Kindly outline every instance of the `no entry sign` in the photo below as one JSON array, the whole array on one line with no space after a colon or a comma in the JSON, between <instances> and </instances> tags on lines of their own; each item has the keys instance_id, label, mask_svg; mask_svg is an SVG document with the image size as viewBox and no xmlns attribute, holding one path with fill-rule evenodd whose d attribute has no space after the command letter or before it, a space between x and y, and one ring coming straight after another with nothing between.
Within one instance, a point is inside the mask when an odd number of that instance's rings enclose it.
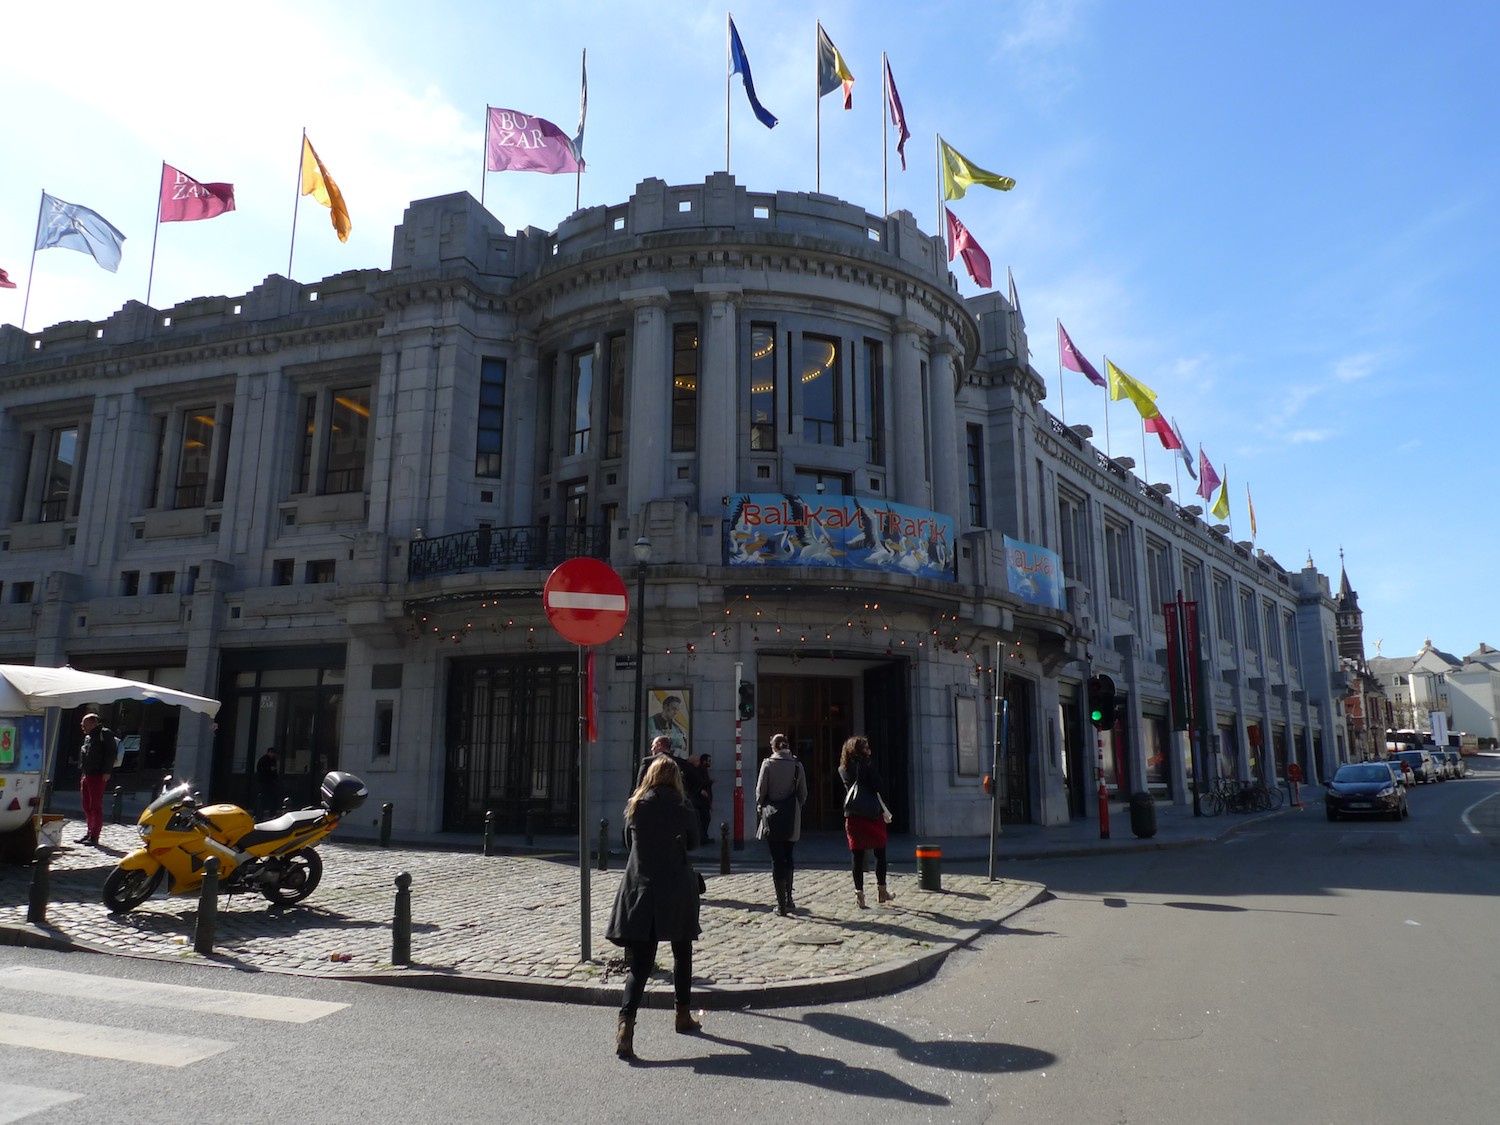
<instances>
[{"instance_id":1,"label":"no entry sign","mask_svg":"<svg viewBox=\"0 0 1500 1125\"><path fill-rule=\"evenodd\" d=\"M590 558L576 558L559 565L549 576L544 585L543 596L544 608L551 624L559 634L572 643L589 646L604 643L618 634L628 619L628 603L625 583L619 574L606 563Z\"/></svg>"}]
</instances>

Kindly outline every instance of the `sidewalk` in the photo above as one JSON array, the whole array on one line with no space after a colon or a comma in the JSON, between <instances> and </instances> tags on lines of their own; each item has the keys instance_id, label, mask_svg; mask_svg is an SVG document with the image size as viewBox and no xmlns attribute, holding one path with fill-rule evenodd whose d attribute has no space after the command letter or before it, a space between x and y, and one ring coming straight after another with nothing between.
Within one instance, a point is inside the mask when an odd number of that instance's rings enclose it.
<instances>
[{"instance_id":1,"label":"sidewalk","mask_svg":"<svg viewBox=\"0 0 1500 1125\"><path fill-rule=\"evenodd\" d=\"M625 858L615 852L605 872L590 864L590 958L582 960L581 882L574 838L496 839L492 857L482 856L479 837L405 839L386 849L350 830L323 844L324 881L308 900L291 908L275 908L257 896L220 897L212 955L193 952L198 896L158 896L127 915L110 915L99 892L115 861L137 842L134 824L106 825L100 849L73 844L83 825L71 820L50 869L51 892L45 928L26 923L32 867L0 867L0 944L22 944L500 996L618 1005L623 973L621 952L602 937ZM1046 893L1020 860L1174 847L1217 838L1259 817L1194 818L1189 807L1158 804L1156 836L1145 840L1131 836L1127 807L1112 808L1111 839L1100 839L1097 820L1056 827L1008 826L999 840L1000 879L987 879L988 838L893 838L890 853L895 907L874 906L874 876L867 874L870 909L856 907L842 835L809 834L797 846L797 914L784 918L776 914L765 847L752 839L730 855L731 873L721 874L718 842L695 852L695 864L708 882L695 958L695 1004L711 1009L835 1002L891 992L932 975L949 953L996 927ZM391 964L395 876L412 875L411 966ZM919 889L913 853L917 843L942 847L941 891ZM670 1004L669 973L660 971L646 998L652 1006Z\"/></svg>"}]
</instances>

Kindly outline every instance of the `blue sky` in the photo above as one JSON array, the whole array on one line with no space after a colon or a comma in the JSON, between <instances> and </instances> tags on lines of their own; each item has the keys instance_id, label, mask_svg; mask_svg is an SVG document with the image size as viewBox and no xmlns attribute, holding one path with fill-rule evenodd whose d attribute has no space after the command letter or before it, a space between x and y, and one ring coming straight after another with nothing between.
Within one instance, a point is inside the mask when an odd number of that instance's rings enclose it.
<instances>
[{"instance_id":1,"label":"blue sky","mask_svg":"<svg viewBox=\"0 0 1500 1125\"><path fill-rule=\"evenodd\" d=\"M1107 439L1103 394L1072 374L1059 388L1054 320L1098 366L1105 356L1158 393L1161 409L1229 475L1234 537L1249 539L1245 486L1254 494L1260 546L1293 570L1309 556L1337 582L1341 547L1365 611L1368 654L1415 654L1425 638L1458 655L1500 640L1500 609L1488 588L1500 535L1485 489L1498 417L1493 265L1500 255L1500 179L1492 50L1500 35L1500 6L1480 1L1374 5L1343 0L1211 4L1158 0L746 3L734 12L762 100L782 121L770 132L753 120L736 78L731 94L731 172L752 191L814 188L813 22L820 18L856 76L853 110L822 101L822 189L879 213L882 208L880 58L887 51L913 132L905 175L892 153L888 204L936 230L935 132L980 166L1018 180L1012 193L976 188L952 206L991 257L1000 286L1012 268L1051 410ZM581 204L620 203L644 177L691 184L724 167L725 9L675 0L483 4L452 1L199 6L167 20L155 4L73 3L65 37L42 5L7 11L6 172L0 179L0 264L21 288L0 291L0 321L20 324L41 189L97 210L129 236L117 274L68 249L38 252L26 327L102 318L146 294L161 161L202 180L235 183L238 211L210 221L161 227L151 303L160 309L201 294L241 294L288 265L300 135L304 126L347 199L355 231L340 245L321 207L301 205L293 277L389 266L392 232L409 200L481 188L483 109L489 103L576 125L580 51L589 49L590 101ZM574 178L512 173L488 176L484 202L510 228L552 228L574 208ZM1142 460L1139 426L1125 402L1108 409L1109 451ZM1193 486L1152 439L1144 471L1185 498Z\"/></svg>"}]
</instances>

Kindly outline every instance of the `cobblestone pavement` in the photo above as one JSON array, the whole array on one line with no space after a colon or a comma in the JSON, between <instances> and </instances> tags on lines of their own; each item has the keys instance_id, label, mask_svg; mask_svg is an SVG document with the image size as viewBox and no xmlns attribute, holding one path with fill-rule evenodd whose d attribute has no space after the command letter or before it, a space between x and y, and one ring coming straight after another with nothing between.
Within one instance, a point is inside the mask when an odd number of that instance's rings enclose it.
<instances>
[{"instance_id":1,"label":"cobblestone pavement","mask_svg":"<svg viewBox=\"0 0 1500 1125\"><path fill-rule=\"evenodd\" d=\"M101 885L118 858L135 843L134 826L106 825L101 849L70 843L79 826L70 823L50 871L51 894L44 928L26 924L32 867L0 867L0 942L70 946L119 955L218 963L249 970L297 973L499 995L590 1003L618 1003L623 967L619 950L602 937L623 864L617 858L609 871L590 870L591 958L581 961L580 873L572 855L499 855L323 843L323 882L308 900L293 907L275 907L258 896L220 897L212 955L193 951L198 896L156 896L128 915L110 915L100 900ZM893 907L858 909L847 870L799 869L796 885L799 912L785 919L776 913L770 875L762 869L717 875L717 862L704 854L697 861L708 882L694 964L695 1002L709 1008L822 1002L890 992L933 973L947 953L997 925L1045 893L1038 883L945 873L940 891L921 891L913 875L892 873ZM411 874L411 966L392 965L392 931L397 873ZM664 970L648 995L648 1003L671 1003Z\"/></svg>"}]
</instances>

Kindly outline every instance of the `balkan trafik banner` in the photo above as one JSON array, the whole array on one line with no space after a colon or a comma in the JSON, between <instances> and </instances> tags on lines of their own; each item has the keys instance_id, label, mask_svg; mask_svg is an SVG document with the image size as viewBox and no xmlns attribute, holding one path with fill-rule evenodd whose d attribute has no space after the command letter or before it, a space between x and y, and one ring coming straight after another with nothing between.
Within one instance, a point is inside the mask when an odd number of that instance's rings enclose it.
<instances>
[{"instance_id":1,"label":"balkan trafik banner","mask_svg":"<svg viewBox=\"0 0 1500 1125\"><path fill-rule=\"evenodd\" d=\"M886 501L862 497L782 494L741 494L733 498L723 546L726 566L832 566L897 573L954 581L954 525L951 518L931 511Z\"/></svg>"}]
</instances>

